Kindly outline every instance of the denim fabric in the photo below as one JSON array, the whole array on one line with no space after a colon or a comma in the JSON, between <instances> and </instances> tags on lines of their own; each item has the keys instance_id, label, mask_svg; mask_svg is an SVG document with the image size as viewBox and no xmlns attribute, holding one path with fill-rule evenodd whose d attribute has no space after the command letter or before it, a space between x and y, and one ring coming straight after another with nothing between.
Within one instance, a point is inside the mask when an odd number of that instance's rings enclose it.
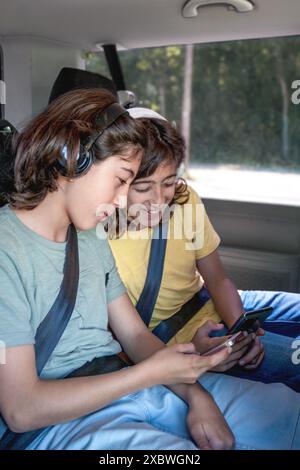
<instances>
[{"instance_id":1,"label":"denim fabric","mask_svg":"<svg viewBox=\"0 0 300 470\"><path fill-rule=\"evenodd\" d=\"M110 404L97 412L73 421L48 428L30 445L29 449L84 449L111 450L115 449L178 450L188 450L197 449L188 431L186 424L187 406L183 401L165 387L156 386L126 396ZM207 373L199 380L211 393L225 417L235 436L237 449L300 449L300 424L299 420L300 404L300 395L281 384L266 384L239 379L221 374Z\"/></svg>"},{"instance_id":2,"label":"denim fabric","mask_svg":"<svg viewBox=\"0 0 300 470\"><path fill-rule=\"evenodd\" d=\"M272 306L274 310L267 320L262 325L266 332L261 339L265 349L265 356L261 364L257 369L248 371L240 367L235 367L226 373L237 377L260 381L267 383L274 382L280 382L284 383L299 393L300 390L300 294L282 292L262 291L239 291L245 310L255 309Z\"/></svg>"}]
</instances>

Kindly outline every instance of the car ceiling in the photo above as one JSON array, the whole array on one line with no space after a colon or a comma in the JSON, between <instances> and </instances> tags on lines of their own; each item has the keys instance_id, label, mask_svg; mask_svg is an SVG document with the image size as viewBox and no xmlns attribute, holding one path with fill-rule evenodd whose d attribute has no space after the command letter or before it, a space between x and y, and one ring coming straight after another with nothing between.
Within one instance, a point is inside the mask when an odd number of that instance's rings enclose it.
<instances>
[{"instance_id":1,"label":"car ceiling","mask_svg":"<svg viewBox=\"0 0 300 470\"><path fill-rule=\"evenodd\" d=\"M208 42L250 38L296 35L300 33L300 0L253 0L256 6L255 11L243 14L230 11L222 5L216 7L200 8L198 17L187 19L182 17L181 10L186 0L24 0L10 0L5 2L2 0L0 14L0 37L22 36L48 39L90 50L94 49L94 44L115 43L121 48L131 48L164 45Z\"/></svg>"}]
</instances>

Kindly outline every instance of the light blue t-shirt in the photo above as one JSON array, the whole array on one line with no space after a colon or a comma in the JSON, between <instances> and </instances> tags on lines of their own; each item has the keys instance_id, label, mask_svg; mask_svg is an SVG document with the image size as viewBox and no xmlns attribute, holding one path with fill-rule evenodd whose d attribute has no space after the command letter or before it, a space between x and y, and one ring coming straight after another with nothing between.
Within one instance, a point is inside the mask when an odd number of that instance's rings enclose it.
<instances>
[{"instance_id":1,"label":"light blue t-shirt","mask_svg":"<svg viewBox=\"0 0 300 470\"><path fill-rule=\"evenodd\" d=\"M52 306L60 289L63 276L66 243L57 243L46 239L26 227L9 207L0 208L0 340L8 347L20 345L33 344L37 328ZM78 232L80 277L76 303L72 316L59 342L43 370L40 377L48 379L62 377L96 357L115 354L121 351L121 347L108 329L107 305L126 291L117 271L112 253L106 239L98 239L95 230Z\"/></svg>"},{"instance_id":2,"label":"light blue t-shirt","mask_svg":"<svg viewBox=\"0 0 300 470\"><path fill-rule=\"evenodd\" d=\"M63 276L66 243L58 243L48 240L32 231L23 224L9 207L0 208L0 340L4 341L7 347L28 344L33 344L37 328L52 306L60 289ZM114 340L108 328L107 305L126 291L117 272L114 259L107 241L96 237L96 231L78 232L80 277L76 303L72 316L62 337L45 367L42 376L49 378L62 376L95 357L121 352L120 344ZM105 277L109 280L105 288Z\"/></svg>"}]
</instances>

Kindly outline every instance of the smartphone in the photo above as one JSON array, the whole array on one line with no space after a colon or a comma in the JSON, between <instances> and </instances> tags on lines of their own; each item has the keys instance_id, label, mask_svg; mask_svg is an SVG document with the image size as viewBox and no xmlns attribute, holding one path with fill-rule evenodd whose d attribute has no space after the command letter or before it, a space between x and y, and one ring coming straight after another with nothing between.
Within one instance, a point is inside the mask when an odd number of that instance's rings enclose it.
<instances>
[{"instance_id":1,"label":"smartphone","mask_svg":"<svg viewBox=\"0 0 300 470\"><path fill-rule=\"evenodd\" d=\"M264 321L266 320L273 310L272 306L259 309L248 311L243 314L234 324L228 331L226 334L233 334L239 331L244 331L255 332Z\"/></svg>"},{"instance_id":2,"label":"smartphone","mask_svg":"<svg viewBox=\"0 0 300 470\"><path fill-rule=\"evenodd\" d=\"M226 348L234 346L235 343L244 336L242 331L240 331L234 334L224 342L221 344L209 350L202 354L200 355L205 356L209 356L214 354Z\"/></svg>"}]
</instances>

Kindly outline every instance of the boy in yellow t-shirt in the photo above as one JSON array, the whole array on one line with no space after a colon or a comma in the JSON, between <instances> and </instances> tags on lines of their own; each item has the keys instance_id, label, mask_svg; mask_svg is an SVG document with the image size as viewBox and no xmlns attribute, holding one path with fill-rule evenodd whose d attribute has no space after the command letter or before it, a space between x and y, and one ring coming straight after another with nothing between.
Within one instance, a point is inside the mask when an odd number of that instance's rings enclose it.
<instances>
[{"instance_id":1,"label":"boy in yellow t-shirt","mask_svg":"<svg viewBox=\"0 0 300 470\"><path fill-rule=\"evenodd\" d=\"M266 382L281 381L299 391L300 376L296 366L290 359L293 353L292 338L300 335L300 298L297 294L279 293L270 293L259 291L249 291L239 292L227 276L220 260L217 250L220 240L207 215L202 201L193 189L187 186L184 180L178 178L178 171L184 159L184 142L177 130L160 115L144 108L133 108L128 111L133 117L142 119L148 133L148 142L144 157L137 175L129 190L127 224L119 230L118 236L109 241L122 279L134 304L138 302L146 280L153 229L163 220L169 219L168 235L162 279L149 326L152 331L162 321L171 317L205 285L211 296L189 321L170 339L169 343L192 341L200 353L223 342L224 338L210 337L216 332L223 329L220 319L228 327L232 326L245 310L272 305L274 308L274 320L281 320L281 327L285 323L293 327L293 335L285 334L271 317L268 323L271 332L278 326L276 333L267 332L264 338L260 338L265 332L261 329L244 337L234 348L230 356L214 370L225 371L232 369L230 373L242 377ZM282 305L287 299L291 310L283 318ZM274 359L274 350L277 354L282 347L281 362ZM264 360L264 345L268 352Z\"/></svg>"},{"instance_id":2,"label":"boy in yellow t-shirt","mask_svg":"<svg viewBox=\"0 0 300 470\"><path fill-rule=\"evenodd\" d=\"M187 249L186 245L193 243L189 237L189 234L183 233L183 238L175 239L176 229L173 224L182 225L182 206L176 205L173 215L170 219L168 231L168 239L162 279L159 294L154 309L149 326L152 331L161 321L170 317L200 290L203 285L203 280L198 270L190 268L196 265L196 261L209 255L216 250L221 240L211 224L201 200L192 188L187 187L188 197L186 204L190 204L194 214L198 203L202 214L197 235L193 229L193 236L199 240L202 246L197 249ZM120 275L125 284L132 302L136 305L138 301L145 282L152 238L153 228L144 228L137 231L127 231L117 239L109 241L115 257ZM215 309L212 300L209 300L189 322L170 340L169 344L176 342L190 342L200 326L208 320L212 319L219 323L220 318Z\"/></svg>"}]
</instances>

